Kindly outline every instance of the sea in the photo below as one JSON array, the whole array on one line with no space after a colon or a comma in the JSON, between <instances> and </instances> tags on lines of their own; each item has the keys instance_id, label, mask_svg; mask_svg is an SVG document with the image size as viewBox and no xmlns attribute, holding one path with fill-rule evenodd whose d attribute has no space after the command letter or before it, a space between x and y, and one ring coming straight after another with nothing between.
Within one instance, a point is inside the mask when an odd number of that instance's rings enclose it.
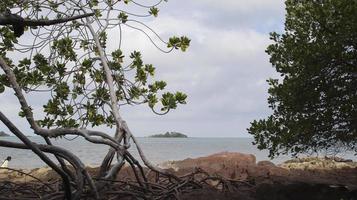
<instances>
[{"instance_id":1,"label":"sea","mask_svg":"<svg viewBox=\"0 0 357 200\"><path fill-rule=\"evenodd\" d=\"M188 158L195 158L221 152L237 152L251 154L256 156L257 161L266 160L272 161L273 163L278 164L293 158L291 155L283 155L273 159L268 158L268 150L259 150L256 146L252 144L253 140L252 138L158 138L142 137L138 139L147 158L153 163L158 165L166 161L182 160ZM102 160L108 151L108 146L87 142L84 138L76 137L78 138L54 139L52 141L54 145L63 147L77 155L85 165L94 167L99 166ZM8 156L13 157L8 167L19 169L30 169L44 167L45 163L40 160L36 155L29 150L23 150L0 147L0 164ZM353 153L345 152L336 156L356 161L357 157ZM35 136L33 137L28 137L35 143L43 144L44 140L40 137ZM20 142L18 138L14 137L1 137L0 139L15 142ZM136 158L139 158L134 144L129 150Z\"/></svg>"}]
</instances>

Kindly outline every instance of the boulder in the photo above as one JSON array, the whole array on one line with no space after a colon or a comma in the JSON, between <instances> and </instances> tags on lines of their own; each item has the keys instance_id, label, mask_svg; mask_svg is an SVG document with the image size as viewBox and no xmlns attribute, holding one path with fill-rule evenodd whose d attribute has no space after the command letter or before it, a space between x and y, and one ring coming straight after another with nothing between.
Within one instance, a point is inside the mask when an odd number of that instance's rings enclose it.
<instances>
[{"instance_id":1,"label":"boulder","mask_svg":"<svg viewBox=\"0 0 357 200\"><path fill-rule=\"evenodd\" d=\"M194 159L189 158L181 161L172 161L166 162L160 166L173 169L179 174L183 174L191 172L196 168L199 168L211 174L219 174L225 178L234 179L245 179L249 176L248 169L256 165L256 159L254 155L250 154L237 153L229 152L223 152L207 156Z\"/></svg>"},{"instance_id":2,"label":"boulder","mask_svg":"<svg viewBox=\"0 0 357 200\"><path fill-rule=\"evenodd\" d=\"M277 166L273 163L269 161L259 161L257 164L257 166L262 167L275 167Z\"/></svg>"},{"instance_id":3,"label":"boulder","mask_svg":"<svg viewBox=\"0 0 357 200\"><path fill-rule=\"evenodd\" d=\"M256 166L249 168L248 172L251 177L254 177L255 181L260 182L267 183L267 182L271 183L273 181L278 177L285 177L289 175L289 170L276 166L275 164L269 161L259 161Z\"/></svg>"}]
</instances>

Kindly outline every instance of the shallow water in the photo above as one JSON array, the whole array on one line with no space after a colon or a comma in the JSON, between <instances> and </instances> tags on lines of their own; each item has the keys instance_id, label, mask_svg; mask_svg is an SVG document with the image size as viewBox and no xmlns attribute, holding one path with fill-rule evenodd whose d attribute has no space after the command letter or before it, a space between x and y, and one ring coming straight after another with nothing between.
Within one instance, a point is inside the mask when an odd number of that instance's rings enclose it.
<instances>
[{"instance_id":1,"label":"shallow water","mask_svg":"<svg viewBox=\"0 0 357 200\"><path fill-rule=\"evenodd\" d=\"M192 158L209 155L215 153L226 151L254 154L258 161L263 160L269 160L267 151L259 151L252 143L252 138L138 138L139 141L148 159L157 164L170 160L181 160L187 158ZM107 146L89 143L82 138L78 138L71 141L64 139L53 140L53 144L56 145L61 146L74 153L83 161L85 165L98 166L108 150ZM9 167L26 169L31 168L35 168L44 166L46 165L29 150L20 150L0 147L0 162L8 156L12 157ZM280 163L291 158L291 156L281 156L271 161L275 163ZM16 142L20 141L15 137L1 137L0 140L6 140ZM33 142L40 143L44 143L43 139L39 137L29 137ZM343 155L338 155L346 158L356 160L356 157L352 154L347 153ZM134 156L138 155L133 145L130 151Z\"/></svg>"}]
</instances>

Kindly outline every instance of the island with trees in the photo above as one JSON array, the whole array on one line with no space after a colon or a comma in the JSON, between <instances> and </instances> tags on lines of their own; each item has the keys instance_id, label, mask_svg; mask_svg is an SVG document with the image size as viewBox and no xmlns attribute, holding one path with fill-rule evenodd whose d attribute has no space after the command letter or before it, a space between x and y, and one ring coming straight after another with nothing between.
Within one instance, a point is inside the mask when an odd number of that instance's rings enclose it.
<instances>
[{"instance_id":1,"label":"island with trees","mask_svg":"<svg viewBox=\"0 0 357 200\"><path fill-rule=\"evenodd\" d=\"M167 132L164 134L157 134L149 136L151 138L188 138L188 136L184 134L177 132Z\"/></svg>"},{"instance_id":2,"label":"island with trees","mask_svg":"<svg viewBox=\"0 0 357 200\"><path fill-rule=\"evenodd\" d=\"M4 131L0 131L0 137L7 137L11 135L6 134Z\"/></svg>"}]
</instances>

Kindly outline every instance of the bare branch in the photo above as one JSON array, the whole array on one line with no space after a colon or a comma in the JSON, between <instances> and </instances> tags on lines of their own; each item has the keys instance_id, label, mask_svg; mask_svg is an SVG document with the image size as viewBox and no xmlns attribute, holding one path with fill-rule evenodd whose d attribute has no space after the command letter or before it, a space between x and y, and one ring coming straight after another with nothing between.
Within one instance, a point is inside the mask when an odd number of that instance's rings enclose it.
<instances>
[{"instance_id":1,"label":"bare branch","mask_svg":"<svg viewBox=\"0 0 357 200\"><path fill-rule=\"evenodd\" d=\"M113 138L102 132L98 131L94 131L83 129L69 128L49 129L44 129L40 128L37 132L39 135L51 137L51 138L63 136L68 135L78 135L83 137L87 140L93 143L100 144L105 144L117 150L122 149L122 148ZM102 138L94 137L98 136Z\"/></svg>"},{"instance_id":2,"label":"bare branch","mask_svg":"<svg viewBox=\"0 0 357 200\"><path fill-rule=\"evenodd\" d=\"M70 152L62 148L54 146L37 144L36 143L32 143L33 146L44 152L49 153L60 156L61 157L67 160L76 169L77 173L77 194L73 195L78 197L82 192L84 182L83 183L83 178L80 178L83 174L86 178L92 190L95 194L95 196L98 200L99 196L97 190L94 183L92 179L88 173L85 169L85 165L81 162L79 158ZM7 141L4 141L0 140L0 146L12 148L23 149L30 149L30 147L24 144ZM79 190L79 188L82 188L82 189Z\"/></svg>"},{"instance_id":3,"label":"bare branch","mask_svg":"<svg viewBox=\"0 0 357 200\"><path fill-rule=\"evenodd\" d=\"M66 198L71 199L71 192L70 183L68 178L65 172L61 169L49 158L39 149L37 145L30 140L19 130L17 128L0 110L0 120L8 127L10 131L16 135L24 144L27 148L32 150L35 154L49 166L59 174L62 178L64 182L66 194ZM1 57L0 60L1 62Z\"/></svg>"},{"instance_id":4,"label":"bare branch","mask_svg":"<svg viewBox=\"0 0 357 200\"><path fill-rule=\"evenodd\" d=\"M43 19L37 20L25 19L18 15L14 14L0 14L0 25L12 25L16 24L24 26L29 26L33 27L42 26L48 26L65 23L67 22L92 16L94 16L94 13L88 13L84 14L71 17L57 19L49 20Z\"/></svg>"},{"instance_id":5,"label":"bare branch","mask_svg":"<svg viewBox=\"0 0 357 200\"><path fill-rule=\"evenodd\" d=\"M12 25L14 31L15 37L19 37L24 33L25 27L29 26L33 27L44 26L48 26L65 23L71 21L84 18L89 17L94 15L94 13L88 13L71 17L51 20L41 19L37 20L25 19L19 15L13 14L8 10L7 12L0 14L0 25Z\"/></svg>"}]
</instances>

